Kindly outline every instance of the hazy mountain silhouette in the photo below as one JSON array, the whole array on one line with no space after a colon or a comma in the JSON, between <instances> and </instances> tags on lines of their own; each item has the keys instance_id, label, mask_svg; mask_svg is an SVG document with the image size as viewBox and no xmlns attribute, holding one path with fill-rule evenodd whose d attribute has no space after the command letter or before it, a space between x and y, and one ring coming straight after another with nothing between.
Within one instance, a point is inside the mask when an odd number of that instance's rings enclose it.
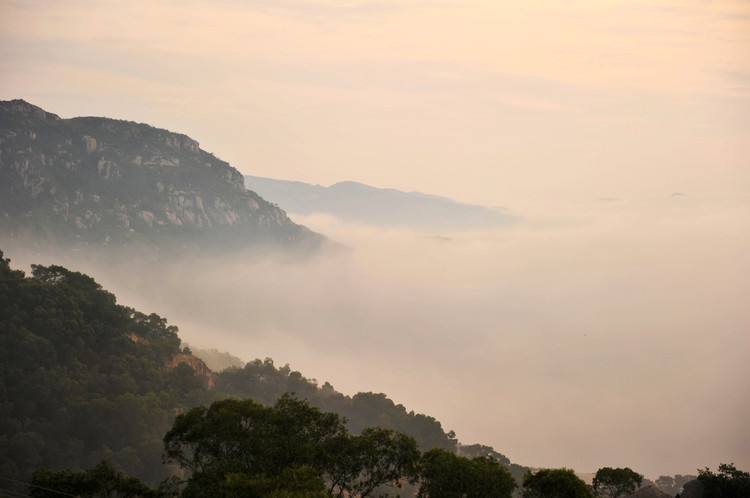
<instances>
[{"instance_id":1,"label":"hazy mountain silhouette","mask_svg":"<svg viewBox=\"0 0 750 498\"><path fill-rule=\"evenodd\" d=\"M511 223L514 217L504 210L463 203L448 198L416 192L406 192L388 188L379 188L352 181L339 182L327 187L300 182L274 179L254 176L245 176L245 185L265 198L283 207L290 212L304 214L325 213L347 221L379 226L409 227L419 229L461 229L495 227Z\"/></svg>"}]
</instances>

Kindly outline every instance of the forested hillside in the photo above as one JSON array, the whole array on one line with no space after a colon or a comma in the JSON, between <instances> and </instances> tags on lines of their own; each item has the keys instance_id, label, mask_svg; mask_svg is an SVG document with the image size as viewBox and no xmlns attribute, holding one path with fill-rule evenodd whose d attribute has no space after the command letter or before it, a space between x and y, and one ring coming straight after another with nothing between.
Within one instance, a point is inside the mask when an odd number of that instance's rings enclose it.
<instances>
[{"instance_id":1,"label":"forested hillside","mask_svg":"<svg viewBox=\"0 0 750 498\"><path fill-rule=\"evenodd\" d=\"M91 467L103 459L110 459L127 472L148 480L156 480L164 476L161 462L162 438L177 412L207 400L210 394L188 365L168 370L165 365L181 350L177 329L156 315L146 315L117 304L113 295L105 291L90 277L55 266L35 266L30 277L10 268L7 260L1 260L0 268L0 472L5 476L27 477L37 467Z\"/></svg>"},{"instance_id":2,"label":"forested hillside","mask_svg":"<svg viewBox=\"0 0 750 498\"><path fill-rule=\"evenodd\" d=\"M163 438L177 415L193 407L229 397L250 398L270 406L288 391L310 401L312 405L347 418L347 428L355 434L372 425L395 430L413 437L421 450L440 448L455 452L458 444L453 432L447 432L435 418L412 412L379 393L363 393L345 397L329 384L318 386L288 366L276 367L270 359L252 361L241 367L212 373L201 360L182 347L176 328L157 315L146 315L120 304L91 277L57 266L33 266L30 277L12 267L0 252L0 475L26 479L35 468L90 468L105 459L126 473L154 483L171 472L162 464Z\"/></svg>"},{"instance_id":3,"label":"forested hillside","mask_svg":"<svg viewBox=\"0 0 750 498\"><path fill-rule=\"evenodd\" d=\"M462 445L432 417L410 411L379 393L359 393L351 397L338 393L328 382L320 387L289 367L276 367L269 358L215 372L181 343L176 328L157 315L146 315L122 305L89 276L58 266L32 266L31 276L13 269L0 251L0 475L5 481L0 491L44 498L65 494L88 497L113 496L151 498L207 496L245 497L379 496L381 488L391 495L430 497L510 497L512 493L526 497L549 497L552 490L567 490L554 496L626 496L637 489L644 477L628 469L600 468L590 488L567 469L544 469L532 473L486 445ZM687 483L696 497L746 497L750 475L724 464L717 474L702 470L697 482Z\"/></svg>"}]
</instances>

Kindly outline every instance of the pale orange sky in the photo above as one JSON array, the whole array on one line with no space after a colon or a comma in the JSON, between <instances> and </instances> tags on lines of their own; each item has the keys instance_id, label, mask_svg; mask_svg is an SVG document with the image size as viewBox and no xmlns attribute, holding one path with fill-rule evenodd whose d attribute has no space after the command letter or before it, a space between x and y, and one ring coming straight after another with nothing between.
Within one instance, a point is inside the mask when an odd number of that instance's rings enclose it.
<instances>
[{"instance_id":1,"label":"pale orange sky","mask_svg":"<svg viewBox=\"0 0 750 498\"><path fill-rule=\"evenodd\" d=\"M94 2L0 1L0 98L22 97L64 116L103 115L140 121L188 134L244 172L325 184L347 179L406 189L432 192L493 205L521 205L529 199L627 197L636 194L666 195L675 191L723 197L747 195L750 136L750 3L745 1L567 2L285 0L230 2Z\"/></svg>"}]
</instances>

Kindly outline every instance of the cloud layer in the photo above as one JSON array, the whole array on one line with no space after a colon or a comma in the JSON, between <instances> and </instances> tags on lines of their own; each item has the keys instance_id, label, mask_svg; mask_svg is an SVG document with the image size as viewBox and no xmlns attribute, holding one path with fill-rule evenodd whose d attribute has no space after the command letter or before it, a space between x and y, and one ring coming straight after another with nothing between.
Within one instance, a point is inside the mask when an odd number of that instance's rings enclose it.
<instances>
[{"instance_id":1,"label":"cloud layer","mask_svg":"<svg viewBox=\"0 0 750 498\"><path fill-rule=\"evenodd\" d=\"M726 460L750 467L750 445L744 423L750 415L746 353L750 347L750 314L747 309L750 239L749 206L669 196L659 200L599 202L551 217L530 216L528 222L497 231L431 234L357 226L322 217L298 219L348 245L350 250L299 262L243 255L219 260L172 260L153 268L128 258L119 264L100 266L88 257L8 253L22 264L38 259L59 260L92 273L127 304L168 316L192 345L224 349L246 359L269 356L348 393L364 390L382 391L411 408L435 415L464 441L491 444L521 463L538 466L570 466L586 472L604 465L629 465L654 477L661 473L685 473Z\"/></svg>"}]
</instances>

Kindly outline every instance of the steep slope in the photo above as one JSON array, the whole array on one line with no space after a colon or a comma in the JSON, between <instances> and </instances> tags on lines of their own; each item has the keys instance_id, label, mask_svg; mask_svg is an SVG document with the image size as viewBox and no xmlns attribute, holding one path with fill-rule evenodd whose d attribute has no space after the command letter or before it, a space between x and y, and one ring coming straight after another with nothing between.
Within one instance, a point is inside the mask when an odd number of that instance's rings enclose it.
<instances>
[{"instance_id":1,"label":"steep slope","mask_svg":"<svg viewBox=\"0 0 750 498\"><path fill-rule=\"evenodd\" d=\"M64 119L21 100L0 102L0 228L4 234L41 236L58 241L65 240L96 244L147 241L226 245L265 242L292 244L319 242L320 236L292 222L282 210L245 188L242 175L227 163L200 148L198 142L184 135L138 123L95 117Z\"/></svg>"},{"instance_id":2,"label":"steep slope","mask_svg":"<svg viewBox=\"0 0 750 498\"><path fill-rule=\"evenodd\" d=\"M246 185L270 201L283 206L292 213L305 214L321 213L334 215L342 220L379 226L407 227L417 229L437 230L441 229L454 230L495 227L510 224L515 218L503 210L462 203L447 198L415 192L405 192L393 189L379 188L351 181L337 183L328 187L300 182L281 180L252 176L245 176Z\"/></svg>"},{"instance_id":3,"label":"steep slope","mask_svg":"<svg viewBox=\"0 0 750 498\"><path fill-rule=\"evenodd\" d=\"M353 396L342 395L329 384L320 386L287 366L277 368L270 359L254 361L216 373L182 346L176 328L157 315L146 315L116 303L115 297L100 287L91 277L56 266L34 266L30 277L12 269L0 251L0 475L25 480L34 469L43 466L55 468L89 468L105 458L127 473L153 482L171 472L161 464L162 438L177 414L191 407L227 397L251 398L270 405L286 392L292 392L322 409L346 416L350 431L357 432L371 425L397 430L414 437L422 449L439 448L457 450L455 434L448 432L432 417L410 411L379 393L360 393Z\"/></svg>"},{"instance_id":4,"label":"steep slope","mask_svg":"<svg viewBox=\"0 0 750 498\"><path fill-rule=\"evenodd\" d=\"M38 466L63 467L89 467L106 458L133 474L154 481L164 476L161 463L161 438L177 412L204 400L206 391L202 382L188 366L168 370L167 363L181 351L176 329L156 315L146 315L116 304L114 296L104 290L90 277L58 267L34 267L31 278L11 269L0 253L0 475L25 480Z\"/></svg>"}]
</instances>

